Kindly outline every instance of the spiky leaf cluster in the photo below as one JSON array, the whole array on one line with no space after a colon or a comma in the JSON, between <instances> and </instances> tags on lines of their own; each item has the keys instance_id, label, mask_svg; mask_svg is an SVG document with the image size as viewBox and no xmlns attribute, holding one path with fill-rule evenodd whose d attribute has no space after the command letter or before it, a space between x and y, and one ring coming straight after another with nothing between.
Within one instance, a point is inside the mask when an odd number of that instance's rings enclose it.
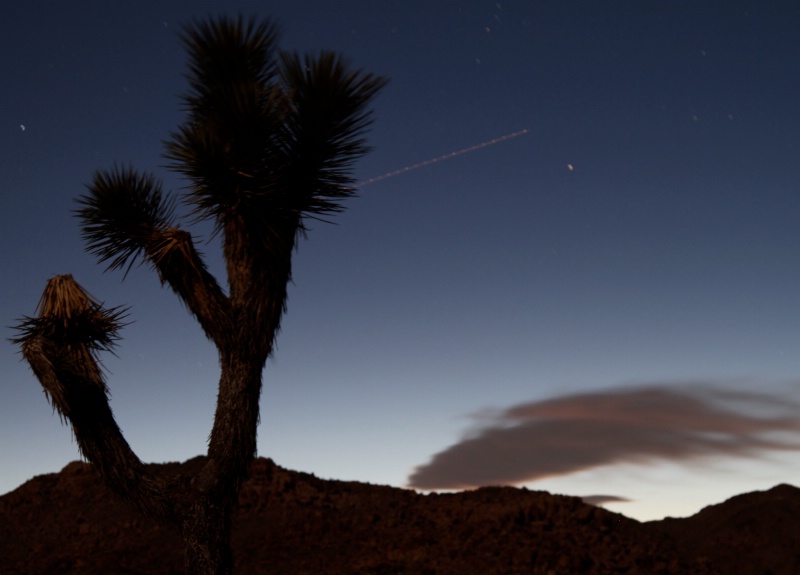
<instances>
[{"instance_id":1,"label":"spiky leaf cluster","mask_svg":"<svg viewBox=\"0 0 800 575\"><path fill-rule=\"evenodd\" d=\"M35 317L23 317L16 329L21 334L12 340L16 344L39 337L56 342L68 349L85 349L88 354L100 351L111 351L119 338L118 333L124 325L123 320L128 309L121 307L105 308L78 284L70 274L53 277L49 280L37 306Z\"/></svg>"},{"instance_id":2,"label":"spiky leaf cluster","mask_svg":"<svg viewBox=\"0 0 800 575\"><path fill-rule=\"evenodd\" d=\"M101 263L108 262L108 269L122 268L127 264L129 269L157 234L173 225L174 206L172 201L163 195L160 184L151 176L138 173L130 168L115 168L109 171L98 171L88 186L89 193L80 197L77 201L80 206L76 213L82 222L82 235L90 252L96 255Z\"/></svg>"},{"instance_id":3,"label":"spiky leaf cluster","mask_svg":"<svg viewBox=\"0 0 800 575\"><path fill-rule=\"evenodd\" d=\"M385 83L382 79L357 71L350 70L342 57L332 52L324 52L316 57L281 54L281 79L288 96L289 112L284 119L283 161L287 167L286 183L289 188L298 191L310 205L309 211L320 214L341 211L339 200L353 194L352 180L348 173L354 161L369 150L361 136L371 121L366 106Z\"/></svg>"},{"instance_id":4,"label":"spiky leaf cluster","mask_svg":"<svg viewBox=\"0 0 800 575\"><path fill-rule=\"evenodd\" d=\"M127 310L123 308L105 308L82 288L70 275L59 275L49 280L38 305L36 317L24 317L15 328L21 334L12 342L21 344L22 353L38 377L51 404L64 419L74 413L74 398L86 396L87 390L91 397L98 393L104 397L108 392L97 355L101 351L113 351Z\"/></svg>"},{"instance_id":5,"label":"spiky leaf cluster","mask_svg":"<svg viewBox=\"0 0 800 575\"><path fill-rule=\"evenodd\" d=\"M330 53L305 58L277 53L277 32L273 26L240 19L196 24L183 38L190 57L190 90L183 99L189 117L166 144L170 167L189 177L192 186L186 199L199 218L213 219L220 230L228 219L245 216L255 226L268 226L287 219L296 220L301 215L313 217L341 210L340 200L354 194L348 171L354 160L368 150L361 136L370 119L365 106L385 83L382 78L349 69L342 59Z\"/></svg>"}]
</instances>

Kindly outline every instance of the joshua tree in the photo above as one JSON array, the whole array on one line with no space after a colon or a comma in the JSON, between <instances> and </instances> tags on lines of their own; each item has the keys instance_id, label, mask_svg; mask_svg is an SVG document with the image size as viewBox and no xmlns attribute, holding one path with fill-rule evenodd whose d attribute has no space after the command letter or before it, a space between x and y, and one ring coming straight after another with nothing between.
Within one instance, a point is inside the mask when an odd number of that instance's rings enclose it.
<instances>
[{"instance_id":1,"label":"joshua tree","mask_svg":"<svg viewBox=\"0 0 800 575\"><path fill-rule=\"evenodd\" d=\"M148 264L180 298L218 349L221 371L217 403L205 466L193 479L181 483L151 474L125 441L111 411L97 353L112 349L127 310L104 307L89 295L68 275L55 276L48 282L34 317L24 317L19 326L21 350L52 404L71 425L81 452L98 470L111 489L160 522L178 528L185 542L188 574L229 574L233 568L230 540L231 512L255 451L262 369L271 353L285 307L292 253L299 235L304 234L306 218L319 218L342 210L341 200L354 194L351 165L368 150L362 137L370 121L369 104L386 80L348 67L338 55L329 52L303 57L277 51L277 30L271 22L224 18L197 22L187 27L182 38L190 57L188 91L183 98L188 117L167 141L165 155L171 168L189 178L188 191L180 200L189 206L192 220L211 219L221 242L227 270L227 291L208 271L190 233L177 226L173 203L154 178L124 167L96 173L76 211L88 250L110 269L130 268L137 259Z\"/></svg>"}]
</instances>

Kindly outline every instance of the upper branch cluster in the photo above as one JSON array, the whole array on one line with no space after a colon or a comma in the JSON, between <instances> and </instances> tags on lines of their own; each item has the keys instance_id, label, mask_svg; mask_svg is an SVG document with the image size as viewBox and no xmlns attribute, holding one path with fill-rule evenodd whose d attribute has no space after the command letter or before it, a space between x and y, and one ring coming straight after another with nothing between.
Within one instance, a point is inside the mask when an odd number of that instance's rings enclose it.
<instances>
[{"instance_id":1,"label":"upper branch cluster","mask_svg":"<svg viewBox=\"0 0 800 575\"><path fill-rule=\"evenodd\" d=\"M188 190L181 198L195 219L211 219L224 244L235 247L225 250L229 288L236 293L258 294L259 286L235 284L257 281L259 274L235 274L245 266L262 265L294 245L295 235L304 229L303 218L339 212L342 200L355 194L350 170L355 160L368 151L363 135L371 120L368 104L385 84L385 79L350 68L342 58L329 52L303 57L278 51L278 29L270 22L224 18L193 23L182 36L189 55L189 90L183 97L187 120L167 139L165 156L170 168L189 178ZM213 340L214 326L226 323L220 315L228 306L227 297L207 270L189 235L178 242L173 200L165 196L155 178L129 168L98 172L79 202L77 213L88 249L110 268L131 267L139 257L151 264L184 301ZM166 269L166 262L186 272L177 275Z\"/></svg>"}]
</instances>

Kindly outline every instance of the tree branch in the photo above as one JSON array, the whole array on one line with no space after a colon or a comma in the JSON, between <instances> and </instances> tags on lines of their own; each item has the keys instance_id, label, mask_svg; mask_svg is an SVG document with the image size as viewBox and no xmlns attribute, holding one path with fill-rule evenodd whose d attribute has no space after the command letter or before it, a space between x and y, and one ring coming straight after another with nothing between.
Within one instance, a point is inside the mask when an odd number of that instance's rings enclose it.
<instances>
[{"instance_id":1,"label":"tree branch","mask_svg":"<svg viewBox=\"0 0 800 575\"><path fill-rule=\"evenodd\" d=\"M158 271L162 284L167 282L198 320L207 337L219 346L230 324L229 303L215 278L208 272L201 256L195 248L190 233L181 230L174 224L173 203L163 194L160 183L150 175L141 174L130 168L115 168L109 171L96 172L86 194L78 199L79 209L75 212L81 221L82 235L89 251L97 256L101 262L109 262L107 269L129 268L142 256Z\"/></svg>"},{"instance_id":2,"label":"tree branch","mask_svg":"<svg viewBox=\"0 0 800 575\"><path fill-rule=\"evenodd\" d=\"M168 499L166 483L148 471L127 443L115 420L108 401L108 391L95 353L99 350L111 348L120 327L120 311L105 309L82 289L69 275L53 277L48 283L37 310L38 317L25 319L18 328L22 335L13 341L21 344L22 354L39 380L52 405L62 418L70 422L81 453L99 470L105 481L118 495L132 502L146 514L162 523L177 525L176 507Z\"/></svg>"},{"instance_id":3,"label":"tree branch","mask_svg":"<svg viewBox=\"0 0 800 575\"><path fill-rule=\"evenodd\" d=\"M176 227L160 231L154 232L145 247L146 257L157 271L162 283L167 283L197 319L206 336L220 349L228 339L231 328L230 302L215 278L207 269L192 240L191 234Z\"/></svg>"}]
</instances>

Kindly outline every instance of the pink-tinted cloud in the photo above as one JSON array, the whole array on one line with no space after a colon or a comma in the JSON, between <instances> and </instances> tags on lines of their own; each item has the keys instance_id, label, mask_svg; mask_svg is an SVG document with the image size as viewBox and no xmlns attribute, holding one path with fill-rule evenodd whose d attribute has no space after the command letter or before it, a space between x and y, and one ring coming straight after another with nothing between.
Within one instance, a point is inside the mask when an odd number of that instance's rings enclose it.
<instances>
[{"instance_id":1,"label":"pink-tinted cloud","mask_svg":"<svg viewBox=\"0 0 800 575\"><path fill-rule=\"evenodd\" d=\"M409 486L420 489L460 489L491 485L516 484L617 463L649 463L661 460L680 461L714 456L755 457L769 450L800 450L800 408L785 398L758 392L731 392L703 383L693 385L661 384L570 395L514 406L488 418L478 430L433 457L431 461L416 468L409 478Z\"/></svg>"}]
</instances>

